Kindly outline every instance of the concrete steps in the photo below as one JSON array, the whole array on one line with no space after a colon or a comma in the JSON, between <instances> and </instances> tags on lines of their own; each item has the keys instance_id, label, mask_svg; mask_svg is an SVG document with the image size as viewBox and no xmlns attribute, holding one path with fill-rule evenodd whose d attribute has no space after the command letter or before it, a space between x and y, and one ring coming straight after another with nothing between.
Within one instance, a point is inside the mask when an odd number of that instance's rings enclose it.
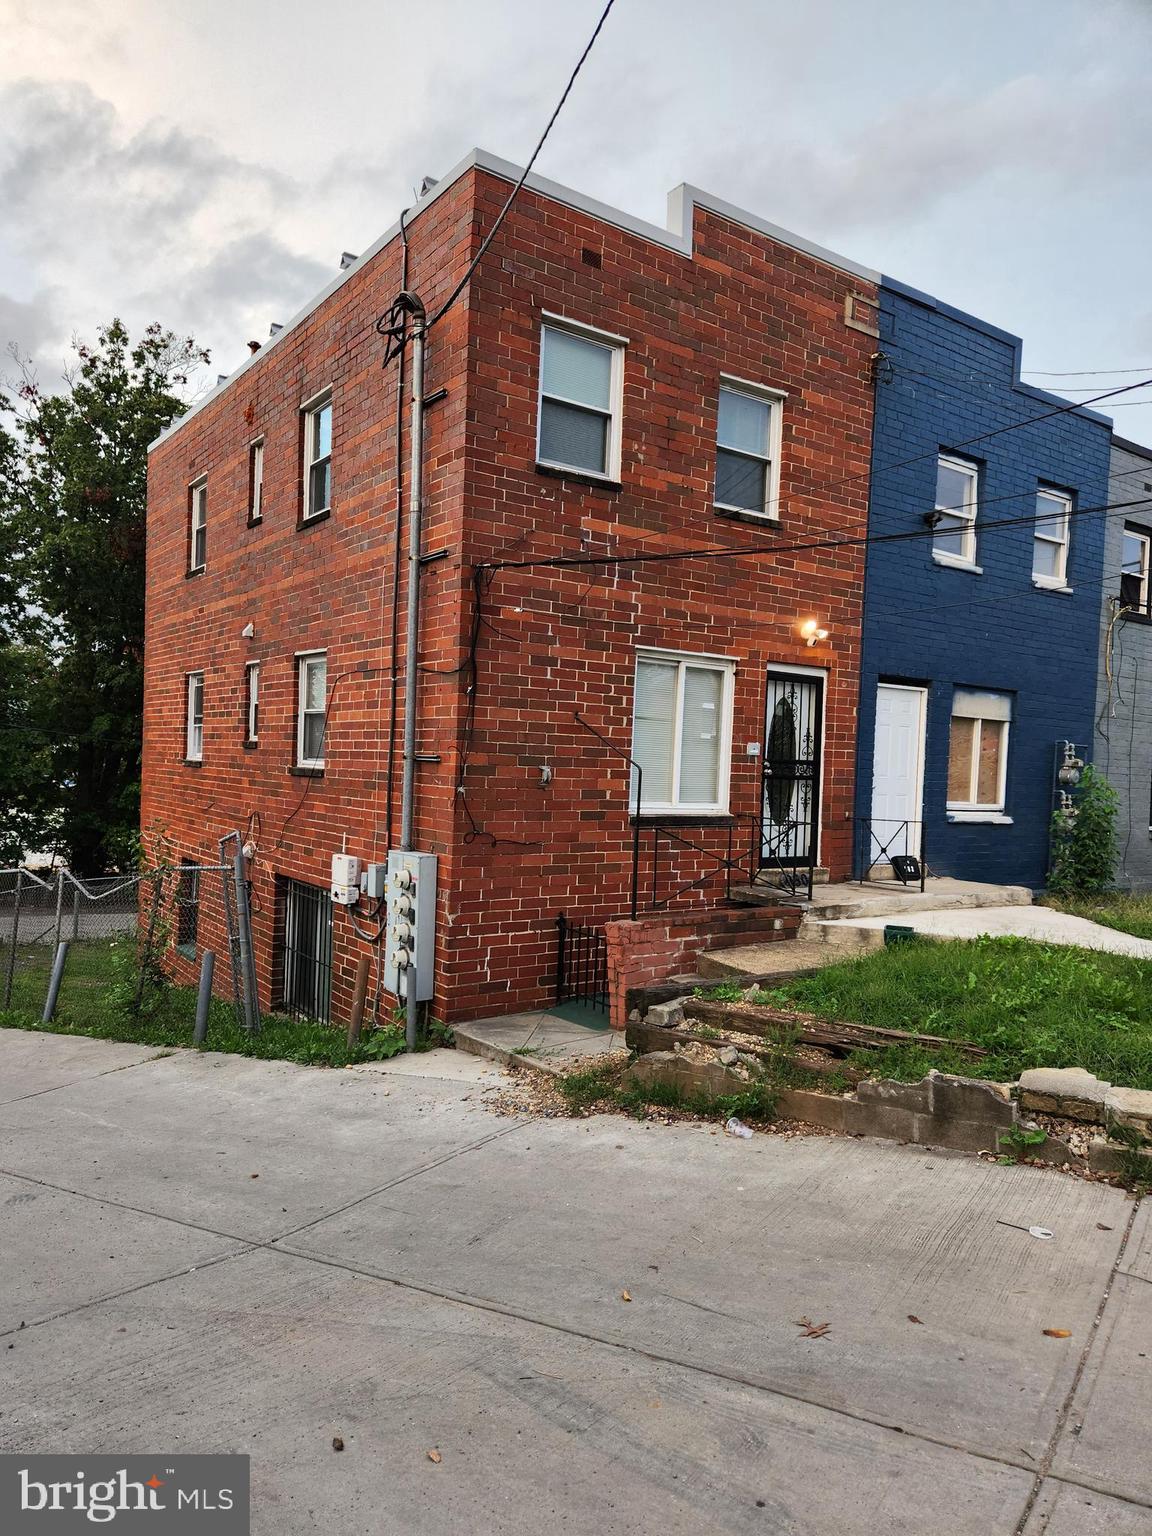
<instances>
[{"instance_id":1,"label":"concrete steps","mask_svg":"<svg viewBox=\"0 0 1152 1536\"><path fill-rule=\"evenodd\" d=\"M843 953L830 945L793 940L783 943L741 946L709 952L701 952L697 958L697 969L700 976L709 980L756 980L765 984L816 974L823 967L843 957Z\"/></svg>"}]
</instances>

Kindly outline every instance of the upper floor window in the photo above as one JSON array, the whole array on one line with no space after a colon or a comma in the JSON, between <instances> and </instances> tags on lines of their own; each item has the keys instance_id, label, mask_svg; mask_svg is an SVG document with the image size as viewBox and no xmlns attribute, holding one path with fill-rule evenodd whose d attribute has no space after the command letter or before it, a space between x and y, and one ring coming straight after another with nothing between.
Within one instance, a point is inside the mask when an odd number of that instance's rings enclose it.
<instances>
[{"instance_id":1,"label":"upper floor window","mask_svg":"<svg viewBox=\"0 0 1152 1536\"><path fill-rule=\"evenodd\" d=\"M631 800L633 810L643 814L658 812L721 814L727 811L731 734L733 664L729 661L691 655L653 653L638 655L635 680L632 756L641 773L633 773Z\"/></svg>"},{"instance_id":2,"label":"upper floor window","mask_svg":"<svg viewBox=\"0 0 1152 1536\"><path fill-rule=\"evenodd\" d=\"M621 395L623 368L623 341L583 328L546 324L542 328L537 456L538 463L615 480L619 477Z\"/></svg>"},{"instance_id":3,"label":"upper floor window","mask_svg":"<svg viewBox=\"0 0 1152 1536\"><path fill-rule=\"evenodd\" d=\"M188 569L190 573L203 570L206 564L207 518L207 481L206 477L194 483L189 491Z\"/></svg>"},{"instance_id":4,"label":"upper floor window","mask_svg":"<svg viewBox=\"0 0 1152 1536\"><path fill-rule=\"evenodd\" d=\"M771 517L776 516L780 430L782 404L781 399L733 382L722 382L718 405L715 504L719 509Z\"/></svg>"},{"instance_id":5,"label":"upper floor window","mask_svg":"<svg viewBox=\"0 0 1152 1536\"><path fill-rule=\"evenodd\" d=\"M262 437L251 443L249 449L249 497L248 520L250 525L262 521L263 503L264 441Z\"/></svg>"},{"instance_id":6,"label":"upper floor window","mask_svg":"<svg viewBox=\"0 0 1152 1536\"><path fill-rule=\"evenodd\" d=\"M1011 697L1006 694L956 688L953 697L950 732L947 791L947 805L950 810L1000 813L1005 806L1008 738L1012 709Z\"/></svg>"},{"instance_id":7,"label":"upper floor window","mask_svg":"<svg viewBox=\"0 0 1152 1536\"><path fill-rule=\"evenodd\" d=\"M1071 498L1066 494L1053 490L1041 488L1037 492L1033 550L1033 579L1038 585L1063 589L1067 584L1067 568L1070 538Z\"/></svg>"},{"instance_id":8,"label":"upper floor window","mask_svg":"<svg viewBox=\"0 0 1152 1536\"><path fill-rule=\"evenodd\" d=\"M331 510L332 402L330 392L326 392L304 407L304 456L303 521L318 517Z\"/></svg>"},{"instance_id":9,"label":"upper floor window","mask_svg":"<svg viewBox=\"0 0 1152 1536\"><path fill-rule=\"evenodd\" d=\"M187 673L186 682L185 755L187 762L202 762L203 754L204 704L204 672Z\"/></svg>"},{"instance_id":10,"label":"upper floor window","mask_svg":"<svg viewBox=\"0 0 1152 1536\"><path fill-rule=\"evenodd\" d=\"M316 769L324 768L324 746L327 706L326 667L326 652L316 652L298 656L297 711L297 766Z\"/></svg>"},{"instance_id":11,"label":"upper floor window","mask_svg":"<svg viewBox=\"0 0 1152 1536\"><path fill-rule=\"evenodd\" d=\"M245 664L245 744L251 745L257 743L259 734L259 695L260 663L256 661Z\"/></svg>"},{"instance_id":12,"label":"upper floor window","mask_svg":"<svg viewBox=\"0 0 1152 1536\"><path fill-rule=\"evenodd\" d=\"M1150 612L1150 553L1152 549L1152 534L1145 530L1130 526L1125 526L1122 537L1122 560L1120 586L1121 608L1148 617Z\"/></svg>"},{"instance_id":13,"label":"upper floor window","mask_svg":"<svg viewBox=\"0 0 1152 1536\"><path fill-rule=\"evenodd\" d=\"M978 467L969 461L943 454L938 457L932 548L933 558L942 563L972 567L976 558L976 527L978 484Z\"/></svg>"}]
</instances>

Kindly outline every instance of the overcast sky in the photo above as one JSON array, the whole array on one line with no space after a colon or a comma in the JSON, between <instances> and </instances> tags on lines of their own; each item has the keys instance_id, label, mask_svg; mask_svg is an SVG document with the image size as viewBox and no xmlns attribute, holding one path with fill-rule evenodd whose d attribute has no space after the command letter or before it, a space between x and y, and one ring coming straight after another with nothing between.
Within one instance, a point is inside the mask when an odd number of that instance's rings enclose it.
<instances>
[{"instance_id":1,"label":"overcast sky","mask_svg":"<svg viewBox=\"0 0 1152 1536\"><path fill-rule=\"evenodd\" d=\"M1152 0L659 0L619 0L537 167L541 173L663 225L667 190L686 180L1025 336L1025 371L1047 387L1105 389L1152 373L1152 196ZM475 143L522 165L601 7L602 0L419 0L29 0L0 0L0 339L35 355L49 383L70 340L118 313L136 329L152 319L193 334L212 351L211 379L245 358L247 341L289 316L336 271L341 250L361 251L392 222L423 174L441 175ZM1152 403L1115 409L1117 431L1152 444ZM1046 378L1030 370L1112 370L1105 377Z\"/></svg>"}]
</instances>

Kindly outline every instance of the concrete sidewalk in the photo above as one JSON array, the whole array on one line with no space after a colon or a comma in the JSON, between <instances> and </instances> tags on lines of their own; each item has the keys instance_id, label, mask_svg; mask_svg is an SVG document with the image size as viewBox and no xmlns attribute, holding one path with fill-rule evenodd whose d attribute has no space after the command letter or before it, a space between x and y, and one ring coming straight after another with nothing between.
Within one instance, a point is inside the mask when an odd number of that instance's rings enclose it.
<instances>
[{"instance_id":1,"label":"concrete sidewalk","mask_svg":"<svg viewBox=\"0 0 1152 1536\"><path fill-rule=\"evenodd\" d=\"M893 921L922 933L949 938L972 938L985 935L1013 935L1043 942L1074 946L1143 958L1152 958L1152 940L1143 939L1074 915L1039 906L1008 905L978 909L910 910L897 916L854 917L827 922L829 928L879 930Z\"/></svg>"},{"instance_id":2,"label":"concrete sidewalk","mask_svg":"<svg viewBox=\"0 0 1152 1536\"><path fill-rule=\"evenodd\" d=\"M241 1451L252 1456L254 1533L416 1533L746 1533L800 1536L1132 1536L1152 1530L1152 1468L1145 1452L1152 1366L1152 1235L1147 1214L1118 1191L1049 1172L832 1137L729 1139L707 1125L661 1127L615 1117L530 1122L496 1118L482 1108L490 1068L340 1072L0 1030L0 1334L0 1450ZM805 1338L799 1319L830 1325L825 1337ZM1056 1234L1046 1243L1019 1229L1038 1223Z\"/></svg>"}]
</instances>

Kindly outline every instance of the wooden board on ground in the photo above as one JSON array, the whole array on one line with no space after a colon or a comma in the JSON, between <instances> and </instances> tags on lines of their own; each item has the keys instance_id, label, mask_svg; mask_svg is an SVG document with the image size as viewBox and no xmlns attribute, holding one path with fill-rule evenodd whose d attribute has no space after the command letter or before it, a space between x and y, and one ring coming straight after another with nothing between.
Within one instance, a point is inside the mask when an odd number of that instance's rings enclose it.
<instances>
[{"instance_id":1,"label":"wooden board on ground","mask_svg":"<svg viewBox=\"0 0 1152 1536\"><path fill-rule=\"evenodd\" d=\"M774 1060L785 1060L799 1068L824 1076L835 1076L854 1083L868 1075L861 1069L846 1066L842 1061L831 1059L799 1058L786 1046L757 1047L746 1038L717 1036L705 1039L689 1031L631 1021L626 1028L626 1045L639 1054L672 1050L677 1043L702 1045L719 1050L730 1047L747 1054L756 1056L770 1066Z\"/></svg>"},{"instance_id":2,"label":"wooden board on ground","mask_svg":"<svg viewBox=\"0 0 1152 1536\"><path fill-rule=\"evenodd\" d=\"M754 1004L721 1002L707 999L687 999L684 1004L684 1017L700 1020L714 1026L738 1032L768 1037L793 1032L800 1041L846 1052L860 1047L915 1044L930 1049L952 1048L971 1059L988 1056L987 1050L971 1043L920 1033L840 1021L831 1022Z\"/></svg>"}]
</instances>

